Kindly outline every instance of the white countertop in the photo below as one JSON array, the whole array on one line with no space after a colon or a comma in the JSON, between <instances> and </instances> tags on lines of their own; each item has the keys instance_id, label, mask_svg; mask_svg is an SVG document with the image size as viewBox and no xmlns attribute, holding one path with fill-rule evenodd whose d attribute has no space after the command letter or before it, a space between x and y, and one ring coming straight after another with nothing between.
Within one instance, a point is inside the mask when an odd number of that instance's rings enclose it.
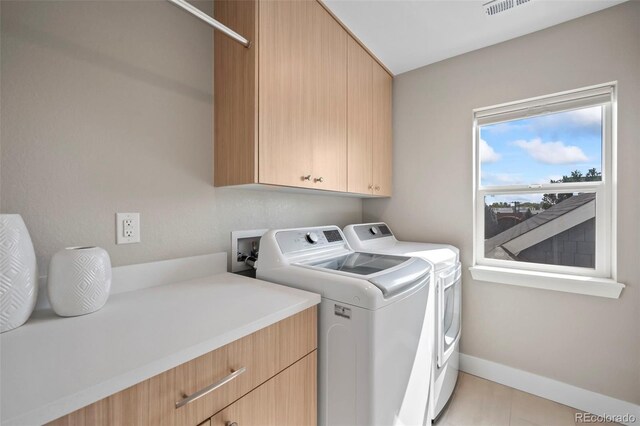
<instances>
[{"instance_id":1,"label":"white countertop","mask_svg":"<svg viewBox=\"0 0 640 426\"><path fill-rule=\"evenodd\" d=\"M0 335L1 367L0 381L2 425L40 424L53 420L245 336L319 303L319 295L254 279L224 273L203 278L112 295L102 310L85 316L66 318L57 317L52 311L39 311L23 326Z\"/></svg>"}]
</instances>

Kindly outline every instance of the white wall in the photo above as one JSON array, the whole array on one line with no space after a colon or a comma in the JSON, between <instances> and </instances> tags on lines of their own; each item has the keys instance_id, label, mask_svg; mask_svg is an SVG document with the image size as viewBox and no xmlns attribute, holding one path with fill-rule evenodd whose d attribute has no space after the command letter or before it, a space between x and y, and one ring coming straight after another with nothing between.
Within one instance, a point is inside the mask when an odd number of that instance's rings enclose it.
<instances>
[{"instance_id":1,"label":"white wall","mask_svg":"<svg viewBox=\"0 0 640 426\"><path fill-rule=\"evenodd\" d=\"M1 118L0 211L22 214L36 247L41 273L45 273L51 254L65 246L98 245L108 249L114 265L118 265L230 250L230 230L329 224L343 225L361 220L362 202L357 199L214 188L212 184L212 29L165 1L1 1ZM114 212L141 212L142 243L116 246ZM212 2L202 2L197 5L212 13Z\"/></svg>"},{"instance_id":2,"label":"white wall","mask_svg":"<svg viewBox=\"0 0 640 426\"><path fill-rule=\"evenodd\" d=\"M640 199L638 194L640 153L640 2L629 2L619 6L532 34L418 69L398 76L394 83L394 197L389 200L364 201L364 220L386 220L403 239L453 243L460 247L464 267L470 266L472 253L472 109L615 80L619 82L619 130L618 279L628 285L618 300L473 281L465 267L463 290L463 325L462 352L504 364L634 403L640 403Z\"/></svg>"}]
</instances>

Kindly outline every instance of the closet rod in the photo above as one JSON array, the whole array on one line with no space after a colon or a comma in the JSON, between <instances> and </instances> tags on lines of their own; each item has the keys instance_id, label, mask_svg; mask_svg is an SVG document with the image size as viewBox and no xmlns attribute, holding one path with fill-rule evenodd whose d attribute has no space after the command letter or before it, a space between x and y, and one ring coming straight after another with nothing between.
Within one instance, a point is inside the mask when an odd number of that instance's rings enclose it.
<instances>
[{"instance_id":1,"label":"closet rod","mask_svg":"<svg viewBox=\"0 0 640 426\"><path fill-rule=\"evenodd\" d=\"M169 2L200 19L215 29L220 31L224 34L248 48L251 46L251 42L242 36L226 26L222 24L197 8L193 6L184 0L167 0Z\"/></svg>"}]
</instances>

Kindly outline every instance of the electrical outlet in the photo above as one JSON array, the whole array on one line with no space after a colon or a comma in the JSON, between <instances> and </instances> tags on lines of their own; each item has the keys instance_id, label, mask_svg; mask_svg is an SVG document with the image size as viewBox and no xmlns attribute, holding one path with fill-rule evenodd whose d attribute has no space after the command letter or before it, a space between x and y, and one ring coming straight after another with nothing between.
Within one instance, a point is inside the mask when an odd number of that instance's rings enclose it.
<instances>
[{"instance_id":1,"label":"electrical outlet","mask_svg":"<svg viewBox=\"0 0 640 426\"><path fill-rule=\"evenodd\" d=\"M140 213L116 213L116 244L140 243Z\"/></svg>"},{"instance_id":2,"label":"electrical outlet","mask_svg":"<svg viewBox=\"0 0 640 426\"><path fill-rule=\"evenodd\" d=\"M242 256L250 256L252 251L259 252L259 245L260 239L267 229L260 229L256 230L231 231L231 272L239 272L252 269L252 267L246 264Z\"/></svg>"},{"instance_id":3,"label":"electrical outlet","mask_svg":"<svg viewBox=\"0 0 640 426\"><path fill-rule=\"evenodd\" d=\"M133 219L124 219L123 224L123 236L129 238L133 237L134 233Z\"/></svg>"}]
</instances>

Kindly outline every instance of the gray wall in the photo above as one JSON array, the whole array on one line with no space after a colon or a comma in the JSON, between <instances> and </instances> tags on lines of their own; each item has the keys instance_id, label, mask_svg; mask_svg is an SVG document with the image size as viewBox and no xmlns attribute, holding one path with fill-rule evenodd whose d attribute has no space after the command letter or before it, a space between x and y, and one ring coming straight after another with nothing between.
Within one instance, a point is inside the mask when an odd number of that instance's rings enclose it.
<instances>
[{"instance_id":1,"label":"gray wall","mask_svg":"<svg viewBox=\"0 0 640 426\"><path fill-rule=\"evenodd\" d=\"M362 202L356 199L231 189L217 189L212 186L212 29L165 1L18 1L1 1L1 211L21 214L31 233L42 274L46 272L50 256L64 246L98 245L108 249L114 265L120 265L229 250L230 230L328 224L343 225L361 220ZM142 244L115 246L115 216L115 212L141 212ZM212 13L212 2L202 2L197 5Z\"/></svg>"},{"instance_id":2,"label":"gray wall","mask_svg":"<svg viewBox=\"0 0 640 426\"><path fill-rule=\"evenodd\" d=\"M364 219L387 220L400 238L451 243L460 247L464 266L469 267L472 256L472 109L615 80L619 82L618 176L619 180L618 227L618 279L628 285L618 300L474 281L465 267L463 294L462 352L511 366L631 402L640 403L640 226L640 199L637 192L640 172L640 3L633 1L546 30L444 61L398 76L394 83L394 197L389 200L364 201Z\"/></svg>"}]
</instances>

